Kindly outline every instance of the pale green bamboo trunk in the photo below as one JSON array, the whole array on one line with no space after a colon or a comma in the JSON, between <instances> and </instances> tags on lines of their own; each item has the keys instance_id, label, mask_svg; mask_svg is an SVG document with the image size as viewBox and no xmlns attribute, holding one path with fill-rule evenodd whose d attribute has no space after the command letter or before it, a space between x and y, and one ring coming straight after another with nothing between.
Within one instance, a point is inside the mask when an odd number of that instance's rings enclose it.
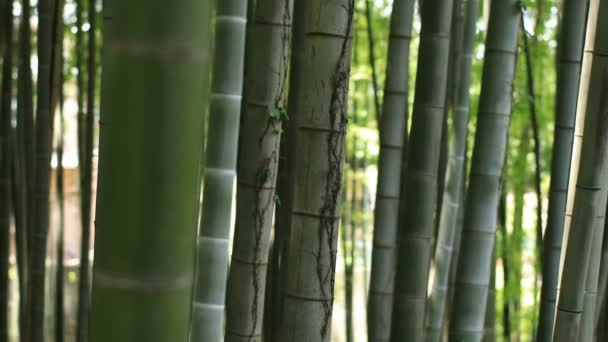
<instances>
[{"instance_id":1,"label":"pale green bamboo trunk","mask_svg":"<svg viewBox=\"0 0 608 342\"><path fill-rule=\"evenodd\" d=\"M469 106L469 92L471 80L472 58L475 39L477 18L479 10L479 0L467 0L464 5L464 25L460 55L455 58L457 64L454 68L458 80L454 87L454 98L452 127L452 139L441 214L439 218L439 230L435 254L435 275L429 304L426 341L440 341L446 315L448 289L456 237L462 228L458 223L458 215L461 210L463 197L463 183L466 170L465 156L466 152L466 143L468 136Z\"/></svg>"},{"instance_id":2,"label":"pale green bamboo trunk","mask_svg":"<svg viewBox=\"0 0 608 342\"><path fill-rule=\"evenodd\" d=\"M240 144L241 148L238 160L237 211L232 256L226 296L227 306L226 337L224 341L261 341L265 296L267 269L275 201L275 189L279 156L280 137L282 132L282 121L289 120L285 107L292 5L291 0L257 0L254 19L250 27L251 48L248 53L247 70L245 77L245 97L243 115L241 122Z\"/></svg>"},{"instance_id":3,"label":"pale green bamboo trunk","mask_svg":"<svg viewBox=\"0 0 608 342\"><path fill-rule=\"evenodd\" d=\"M584 32L587 14L587 1L571 0L564 0L563 5L563 14L558 42L558 58L554 139L552 155L550 188L546 230L543 244L542 269L542 283L540 309L536 339L540 341L546 341L551 338L555 313L560 256L562 248L562 242L564 223L564 213L566 209L566 203L574 127L584 39Z\"/></svg>"},{"instance_id":4,"label":"pale green bamboo trunk","mask_svg":"<svg viewBox=\"0 0 608 342\"><path fill-rule=\"evenodd\" d=\"M604 233L602 251L600 268L598 284L598 298L597 303L601 304L596 308L596 322L597 324L602 311L606 311L602 309L606 304L606 298L608 295L607 291L608 287L608 231L606 228L606 223L608 223L608 220L605 220L604 229ZM608 205L607 207L607 213L608 211Z\"/></svg>"},{"instance_id":5,"label":"pale green bamboo trunk","mask_svg":"<svg viewBox=\"0 0 608 342\"><path fill-rule=\"evenodd\" d=\"M484 322L484 333L482 341L485 342L496 342L496 316L495 312L496 306L496 257L495 259L496 247L493 253L492 260L493 260L491 273L490 284L488 292L488 297L486 306L486 310Z\"/></svg>"},{"instance_id":6,"label":"pale green bamboo trunk","mask_svg":"<svg viewBox=\"0 0 608 342\"><path fill-rule=\"evenodd\" d=\"M394 286L394 278L396 258L396 241L399 211L400 185L402 169L402 156L407 134L409 71L409 59L414 7L415 0L395 0L391 16L387 67L384 91L384 100L379 125L381 140L378 167L378 180L374 218L374 230L369 297L367 314L368 334L368 341L387 341L390 335Z\"/></svg>"},{"instance_id":7,"label":"pale green bamboo trunk","mask_svg":"<svg viewBox=\"0 0 608 342\"><path fill-rule=\"evenodd\" d=\"M89 338L90 342L130 342L135 341L170 342L187 340L191 309L191 302L199 192L200 159L202 144L204 103L201 95L205 87L201 74L208 60L208 20L200 20L207 9L205 1L175 0L170 7L158 0L106 1L102 97L99 175L96 218L96 245ZM133 20L133 13L138 13L137 20Z\"/></svg>"},{"instance_id":8,"label":"pale green bamboo trunk","mask_svg":"<svg viewBox=\"0 0 608 342\"><path fill-rule=\"evenodd\" d=\"M598 294L600 273L600 266L602 250L603 236L605 233L605 225L602 221L602 224L597 223L593 231L589 263L584 291L584 303L583 312L581 320L582 324L579 336L579 341L592 341L595 334L596 320L596 314L597 308L601 303L601 298ZM598 220L605 221L605 210L601 210L601 217L598 217ZM600 202L605 203L605 200Z\"/></svg>"},{"instance_id":9,"label":"pale green bamboo trunk","mask_svg":"<svg viewBox=\"0 0 608 342\"><path fill-rule=\"evenodd\" d=\"M608 0L592 0L590 3L585 48L579 93L573 150L565 224L565 230L567 239L561 277L561 282L554 334L554 341L574 341L580 338L582 320L583 316L587 278L592 268L597 267L596 260L591 260L592 241L598 237L593 233L603 229L606 200L606 179L600 175L606 168L605 138L608 133L605 126L608 111L606 99L608 92L608 42L605 38L608 32L603 20L608 16Z\"/></svg>"},{"instance_id":10,"label":"pale green bamboo trunk","mask_svg":"<svg viewBox=\"0 0 608 342\"><path fill-rule=\"evenodd\" d=\"M196 279L194 288L193 313L190 340L194 342L214 342L223 340L226 282L228 270L228 247L231 224L233 194L236 166L243 77L247 8L247 0L228 0L216 2L214 50L211 93L209 104L208 136L206 146L206 159L203 174L203 204L201 213L197 253Z\"/></svg>"},{"instance_id":11,"label":"pale green bamboo trunk","mask_svg":"<svg viewBox=\"0 0 608 342\"><path fill-rule=\"evenodd\" d=\"M516 0L491 1L489 26L486 39L484 65L474 147L472 158L471 172L467 193L461 245L455 285L455 294L450 321L450 340L481 341L483 337L484 321L488 291L491 275L492 254L494 249L497 220L497 211L501 189L501 182L512 103L512 87L514 76L519 30L520 2Z\"/></svg>"},{"instance_id":12,"label":"pale green bamboo trunk","mask_svg":"<svg viewBox=\"0 0 608 342\"><path fill-rule=\"evenodd\" d=\"M294 177L294 194L287 260L289 267L284 286L284 299L280 341L304 342L309 341L328 342L331 336L331 324L337 248L339 212L345 137L347 104L352 36L352 18L355 3L351 0L310 0L305 11L306 25L301 70L302 78L298 96L300 100L296 109L298 113L296 144L297 156Z\"/></svg>"},{"instance_id":13,"label":"pale green bamboo trunk","mask_svg":"<svg viewBox=\"0 0 608 342\"><path fill-rule=\"evenodd\" d=\"M422 341L425 330L425 314L427 298L428 277L432 252L432 241L434 232L440 147L446 96L451 24L453 0L427 0L420 6L422 27L421 27L417 77L411 127L406 158L406 168L401 184L400 216L397 238L398 249L397 256L392 320L399 323L391 326L391 341Z\"/></svg>"}]
</instances>

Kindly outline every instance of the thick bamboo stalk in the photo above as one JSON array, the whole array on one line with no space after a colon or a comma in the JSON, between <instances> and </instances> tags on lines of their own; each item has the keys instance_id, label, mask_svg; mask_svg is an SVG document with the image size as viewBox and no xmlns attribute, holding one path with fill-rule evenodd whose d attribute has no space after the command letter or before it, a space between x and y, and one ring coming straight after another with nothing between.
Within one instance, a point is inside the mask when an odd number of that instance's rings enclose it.
<instances>
[{"instance_id":1,"label":"thick bamboo stalk","mask_svg":"<svg viewBox=\"0 0 608 342\"><path fill-rule=\"evenodd\" d=\"M461 54L454 59L458 65L453 68L458 73L455 77L459 80L455 85L454 94L452 141L447 173L441 214L439 218L439 231L435 253L435 276L429 304L426 341L440 341L442 330L446 316L447 296L456 236L463 227L457 223L458 214L462 209L464 175L466 171L465 155L468 135L469 103L469 88L471 81L471 74L473 53L479 4L479 0L467 0L464 6L464 27L462 35L462 43Z\"/></svg>"},{"instance_id":2,"label":"thick bamboo stalk","mask_svg":"<svg viewBox=\"0 0 608 342\"><path fill-rule=\"evenodd\" d=\"M287 260L289 267L284 288L283 317L280 328L280 340L297 342L312 341L327 342L330 338L331 322L336 261L340 197L342 182L348 87L350 72L354 2L350 0L310 0L304 14L306 18L301 84L297 111L299 115L297 122L296 148L298 152L294 176L295 183Z\"/></svg>"},{"instance_id":3,"label":"thick bamboo stalk","mask_svg":"<svg viewBox=\"0 0 608 342\"><path fill-rule=\"evenodd\" d=\"M391 341L422 341L425 330L425 317L428 281L432 251L432 239L434 233L439 159L443 120L445 111L452 11L453 0L428 0L421 7L421 27L418 63L411 132L408 143L406 169L401 184L401 192L399 225L397 237L398 248L395 278L395 293L393 301L393 321L400 324L393 324L391 330Z\"/></svg>"},{"instance_id":4,"label":"thick bamboo stalk","mask_svg":"<svg viewBox=\"0 0 608 342\"><path fill-rule=\"evenodd\" d=\"M399 208L401 174L404 167L402 157L407 138L408 96L409 78L409 57L414 8L415 0L396 0L393 4L393 10L391 16L387 68L384 90L384 100L379 125L381 142L378 166L378 181L374 219L374 229L370 286L368 305L368 341L386 341L390 337L396 256L396 242Z\"/></svg>"},{"instance_id":5,"label":"thick bamboo stalk","mask_svg":"<svg viewBox=\"0 0 608 342\"><path fill-rule=\"evenodd\" d=\"M233 188L236 171L237 151L241 105L247 10L247 0L218 1L215 22L215 47L213 63L211 94L209 104L208 138L206 148L206 159L203 177L203 199L197 248L197 275L194 292L191 341L221 341L223 336L226 283L228 268L228 246L231 223Z\"/></svg>"},{"instance_id":6,"label":"thick bamboo stalk","mask_svg":"<svg viewBox=\"0 0 608 342\"><path fill-rule=\"evenodd\" d=\"M580 337L583 312L585 308L585 291L589 275L598 272L592 269L599 267L597 260L592 260L592 240L599 238L593 233L603 229L606 200L606 181L601 172L606 169L606 160L605 145L608 138L608 101L606 100L608 88L608 42L605 38L608 33L602 20L608 13L608 1L592 0L590 4L584 55L579 92L572 162L570 173L569 191L565 223L567 240L561 276L561 284L554 331L554 341L577 341ZM597 288L597 280L594 286Z\"/></svg>"},{"instance_id":7,"label":"thick bamboo stalk","mask_svg":"<svg viewBox=\"0 0 608 342\"><path fill-rule=\"evenodd\" d=\"M96 221L96 248L89 333L88 340L92 342L124 342L139 341L162 342L186 341L188 337L195 252L194 240L198 218L199 183L203 127L202 109L206 106L201 95L206 87L201 76L208 59L208 20L201 20L201 14L208 10L204 1L175 0L170 7L161 1L105 1L104 5L105 27L102 86L102 107L100 123L100 153ZM138 12L137 21L131 15Z\"/></svg>"},{"instance_id":8,"label":"thick bamboo stalk","mask_svg":"<svg viewBox=\"0 0 608 342\"><path fill-rule=\"evenodd\" d=\"M557 52L558 56L556 106L555 105L556 117L551 168L551 177L547 218L548 218L543 244L542 267L542 281L540 309L536 339L540 341L545 341L551 338L555 313L560 256L562 248L562 241L570 165L578 93L587 10L588 1L566 0L563 4L563 16L560 26Z\"/></svg>"},{"instance_id":9,"label":"thick bamboo stalk","mask_svg":"<svg viewBox=\"0 0 608 342\"><path fill-rule=\"evenodd\" d=\"M496 261L495 256L496 250L495 248L492 259L493 259L491 274L489 292L486 306L486 310L484 322L484 333L482 341L487 342L492 342L496 341L496 330L495 332L496 318L495 312L496 306Z\"/></svg>"},{"instance_id":10,"label":"thick bamboo stalk","mask_svg":"<svg viewBox=\"0 0 608 342\"><path fill-rule=\"evenodd\" d=\"M604 233L601 258L600 270L598 284L598 298L597 303L599 303L596 310L596 324L603 321L599 321L599 318L604 307L602 307L606 305L606 298L608 295L607 291L608 287L608 236L606 226L608 220L605 220L604 229ZM608 205L607 207L607 213L608 211Z\"/></svg>"},{"instance_id":11,"label":"thick bamboo stalk","mask_svg":"<svg viewBox=\"0 0 608 342\"><path fill-rule=\"evenodd\" d=\"M11 109L13 82L12 78L13 64L13 1L6 0L3 5L4 9L2 19L2 24L3 28L1 34L6 45L3 51L2 74L0 88L0 341L4 342L8 341L8 305L9 283L8 273L9 269L10 223L11 191L11 152L9 140L11 129L11 120L12 114Z\"/></svg>"},{"instance_id":12,"label":"thick bamboo stalk","mask_svg":"<svg viewBox=\"0 0 608 342\"><path fill-rule=\"evenodd\" d=\"M485 55L474 149L472 158L471 173L468 185L464 220L458 267L456 275L455 294L450 321L450 339L463 339L469 341L482 341L484 321L491 272L492 252L494 248L497 219L497 211L501 190L501 178L505 158L507 138L512 106L512 86L514 77L521 10L519 1L515 0L491 1L489 25L485 45Z\"/></svg>"},{"instance_id":13,"label":"thick bamboo stalk","mask_svg":"<svg viewBox=\"0 0 608 342\"><path fill-rule=\"evenodd\" d=\"M289 47L292 4L291 0L257 0L254 18L250 28L250 42L252 47L247 55L247 72L245 76L245 95L243 115L241 119L240 150L238 162L237 209L232 257L227 289L227 315L225 341L261 341L270 240L275 201L275 190L280 141L283 121L290 120L286 109L286 88L289 59Z\"/></svg>"},{"instance_id":14,"label":"thick bamboo stalk","mask_svg":"<svg viewBox=\"0 0 608 342\"><path fill-rule=\"evenodd\" d=\"M281 138L280 155L278 168L276 197L279 202L275 208L274 241L274 255L272 259L277 272L273 282L269 283L271 289L266 295L271 297L267 301L273 305L265 315L266 333L268 341L279 341L279 329L284 296L282 289L286 279L286 271L289 230L291 219L291 213L293 205L293 198L295 154L296 124L298 115L297 110L300 94L299 89L302 77L301 72L303 53L303 45L305 33L305 11L308 0L294 0L293 9L290 62L287 111L290 119L282 124L283 133Z\"/></svg>"}]
</instances>

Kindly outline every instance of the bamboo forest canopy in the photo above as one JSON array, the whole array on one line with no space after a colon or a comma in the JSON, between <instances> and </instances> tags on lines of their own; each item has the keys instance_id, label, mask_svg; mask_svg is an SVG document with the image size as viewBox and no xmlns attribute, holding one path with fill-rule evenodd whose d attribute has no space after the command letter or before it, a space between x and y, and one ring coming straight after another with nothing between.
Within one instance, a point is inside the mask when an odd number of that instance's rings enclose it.
<instances>
[{"instance_id":1,"label":"bamboo forest canopy","mask_svg":"<svg viewBox=\"0 0 608 342\"><path fill-rule=\"evenodd\" d=\"M0 0L0 342L134 342L255 342L608 341L608 175L608 0L119 0Z\"/></svg>"}]
</instances>

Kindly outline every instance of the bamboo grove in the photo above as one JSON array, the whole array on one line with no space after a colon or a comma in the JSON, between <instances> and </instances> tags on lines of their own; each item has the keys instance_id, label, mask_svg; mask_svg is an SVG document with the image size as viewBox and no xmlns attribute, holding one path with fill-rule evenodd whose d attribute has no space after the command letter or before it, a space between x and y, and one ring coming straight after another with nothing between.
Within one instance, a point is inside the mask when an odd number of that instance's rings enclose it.
<instances>
[{"instance_id":1,"label":"bamboo grove","mask_svg":"<svg viewBox=\"0 0 608 342\"><path fill-rule=\"evenodd\" d=\"M608 341L608 99L608 0L62 0L0 0L0 342L140 342L271 342Z\"/></svg>"}]
</instances>

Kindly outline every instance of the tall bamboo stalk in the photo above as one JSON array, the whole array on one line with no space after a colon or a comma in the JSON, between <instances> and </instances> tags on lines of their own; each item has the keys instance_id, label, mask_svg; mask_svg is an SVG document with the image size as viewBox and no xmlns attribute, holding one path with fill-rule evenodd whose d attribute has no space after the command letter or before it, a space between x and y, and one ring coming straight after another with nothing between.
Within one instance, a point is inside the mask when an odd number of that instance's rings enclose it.
<instances>
[{"instance_id":1,"label":"tall bamboo stalk","mask_svg":"<svg viewBox=\"0 0 608 342\"><path fill-rule=\"evenodd\" d=\"M45 283L47 240L49 225L49 200L50 178L51 137L51 99L52 87L51 76L52 54L52 38L53 4L49 1L39 1L38 6L38 64L37 97L35 126L36 130L35 147L35 167L34 190L30 217L33 223L31 227L31 253L28 307L31 319L26 332L27 340L31 342L42 342L44 338L44 317L45 295L44 287Z\"/></svg>"},{"instance_id":2,"label":"tall bamboo stalk","mask_svg":"<svg viewBox=\"0 0 608 342\"><path fill-rule=\"evenodd\" d=\"M491 272L492 254L494 249L497 220L497 209L501 192L501 179L505 156L512 101L512 86L514 78L519 30L520 2L516 0L491 2L489 23L485 46L485 54L475 140L471 169L467 192L465 213L458 267L456 275L455 294L450 322L450 338L471 341L481 341L483 336L484 320Z\"/></svg>"},{"instance_id":3,"label":"tall bamboo stalk","mask_svg":"<svg viewBox=\"0 0 608 342\"><path fill-rule=\"evenodd\" d=\"M280 137L282 132L282 122L289 119L286 107L286 88L289 59L289 46L292 4L291 0L257 0L254 18L250 28L250 42L252 47L249 51L245 79L245 96L240 138L241 150L238 157L237 210L231 266L228 281L226 334L225 341L240 341L245 337L252 341L261 340L268 259L275 201L275 189L279 156Z\"/></svg>"},{"instance_id":4,"label":"tall bamboo stalk","mask_svg":"<svg viewBox=\"0 0 608 342\"><path fill-rule=\"evenodd\" d=\"M287 261L288 266L284 289L283 317L280 328L280 340L297 342L312 341L328 342L330 336L336 261L340 197L341 192L349 76L351 56L354 0L310 0L304 14L306 19L301 84L297 111L299 115L297 122L296 148L298 152L294 176L294 192Z\"/></svg>"},{"instance_id":5,"label":"tall bamboo stalk","mask_svg":"<svg viewBox=\"0 0 608 342\"><path fill-rule=\"evenodd\" d=\"M21 186L18 192L20 198L19 202L23 204L23 221L19 230L24 235L21 246L23 253L19 254L25 257L22 265L29 265L30 253L30 228L32 220L28 214L31 206L30 199L31 190L34 177L33 172L33 139L34 135L33 130L34 111L33 106L33 87L31 63L31 29L30 25L31 13L30 0L22 0L22 15L19 36L19 61L18 84L18 109L17 120L16 157L19 162L14 164L19 168ZM25 283L28 283L29 266L22 268L21 277L24 281L20 307L25 308L25 300L28 295ZM26 312L22 313L27 316Z\"/></svg>"},{"instance_id":6,"label":"tall bamboo stalk","mask_svg":"<svg viewBox=\"0 0 608 342\"><path fill-rule=\"evenodd\" d=\"M591 260L592 241L598 237L593 233L603 229L606 200L606 182L601 172L606 169L606 157L605 149L608 137L608 103L606 99L608 92L608 72L606 68L608 47L608 42L605 38L608 33L601 21L608 15L608 1L592 0L590 3L584 54L577 108L573 154L568 192L566 225L567 242L561 277L561 284L554 331L554 341L577 340L580 336L583 315L587 277L598 264Z\"/></svg>"},{"instance_id":7,"label":"tall bamboo stalk","mask_svg":"<svg viewBox=\"0 0 608 342\"><path fill-rule=\"evenodd\" d=\"M207 7L203 1L184 0L174 1L170 7L158 0L106 1L104 5L105 27L100 128L100 154L96 217L96 248L89 333L88 340L92 342L113 341L148 341L155 342L186 341L188 337L195 252L193 241L196 235L203 126L202 108L206 106L201 95L206 87L201 76L208 59L208 20L201 20L201 13L206 13ZM138 12L138 21L131 16Z\"/></svg>"},{"instance_id":8,"label":"tall bamboo stalk","mask_svg":"<svg viewBox=\"0 0 608 342\"><path fill-rule=\"evenodd\" d=\"M509 248L507 228L507 219L506 221L507 214L506 203L507 203L505 190L503 188L499 204L498 222L501 235L501 252L502 262L503 284L502 306L502 323L503 333L502 335L506 341L511 341L511 318L510 299L508 287L510 274L509 259Z\"/></svg>"},{"instance_id":9,"label":"tall bamboo stalk","mask_svg":"<svg viewBox=\"0 0 608 342\"><path fill-rule=\"evenodd\" d=\"M446 316L447 296L456 236L463 227L457 223L458 214L462 208L464 176L466 172L465 158L468 133L469 111L469 88L471 81L471 74L473 53L479 4L479 0L468 0L464 5L464 26L462 36L462 46L459 50L461 54L454 59L458 65L453 67L458 74L454 76L459 80L455 85L454 93L452 141L445 185L441 215L439 219L439 231L435 253L435 276L429 304L426 341L439 341Z\"/></svg>"},{"instance_id":10,"label":"tall bamboo stalk","mask_svg":"<svg viewBox=\"0 0 608 342\"><path fill-rule=\"evenodd\" d=\"M396 255L396 241L399 210L400 186L402 169L404 169L402 157L407 138L408 96L409 78L409 58L414 6L415 0L396 0L393 4L393 10L391 16L387 68L384 90L384 100L379 123L380 135L380 150L378 166L378 180L374 218L374 229L368 310L368 341L386 341L390 336Z\"/></svg>"},{"instance_id":11,"label":"tall bamboo stalk","mask_svg":"<svg viewBox=\"0 0 608 342\"><path fill-rule=\"evenodd\" d=\"M6 0L3 4L4 8L2 20L3 31L2 29L3 40L6 44L3 54L2 74L0 88L0 341L4 342L8 341L8 308L9 280L8 275L10 263L9 258L10 234L11 178L11 152L9 138L11 131L11 108L13 84L12 76L13 68L13 1Z\"/></svg>"},{"instance_id":12,"label":"tall bamboo stalk","mask_svg":"<svg viewBox=\"0 0 608 342\"><path fill-rule=\"evenodd\" d=\"M605 305L606 296L608 296L607 290L608 288L608 236L606 226L608 224L608 220L605 220L604 229L604 234L602 246L601 262L600 267L598 285L598 298L597 303L601 304L596 308L596 323L602 322L598 320L601 314L601 310L603 310L603 305ZM607 207L607 214L608 212L608 205Z\"/></svg>"},{"instance_id":13,"label":"tall bamboo stalk","mask_svg":"<svg viewBox=\"0 0 608 342\"><path fill-rule=\"evenodd\" d=\"M584 33L586 22L588 1L564 0L563 5L563 15L559 30L559 35L557 51L558 58L555 114L556 116L552 157L547 222L543 244L542 267L542 282L540 308L536 340L541 341L549 340L552 335L556 301L560 258L564 225L564 213L566 209L566 204L576 110L584 40Z\"/></svg>"},{"instance_id":14,"label":"tall bamboo stalk","mask_svg":"<svg viewBox=\"0 0 608 342\"><path fill-rule=\"evenodd\" d=\"M380 110L380 104L377 78L374 35L372 13L372 0L365 0L365 8L366 24L368 43L368 53L369 63L371 70L371 78L373 95L374 103L374 111L377 120L379 120Z\"/></svg>"},{"instance_id":15,"label":"tall bamboo stalk","mask_svg":"<svg viewBox=\"0 0 608 342\"><path fill-rule=\"evenodd\" d=\"M397 237L398 248L395 281L395 294L393 302L393 321L400 324L392 324L391 337L393 341L413 340L419 341L423 340L428 280L432 250L432 239L434 233L439 159L446 94L452 12L453 0L428 0L421 7L421 27L417 77L412 119L412 127L408 143L406 169L401 185L401 193L399 227Z\"/></svg>"},{"instance_id":16,"label":"tall bamboo stalk","mask_svg":"<svg viewBox=\"0 0 608 342\"><path fill-rule=\"evenodd\" d=\"M191 341L220 341L223 335L224 321L224 307L228 266L228 239L230 235L233 187L235 177L243 79L243 72L247 10L247 1L243 0L218 1L215 22L215 45L209 113L208 134L206 150L206 159L203 180L203 199L198 240L197 275L194 293Z\"/></svg>"},{"instance_id":17,"label":"tall bamboo stalk","mask_svg":"<svg viewBox=\"0 0 608 342\"><path fill-rule=\"evenodd\" d=\"M61 72L58 106L59 104L59 124L58 139L56 149L57 162L56 171L56 200L58 204L59 215L59 219L56 236L57 240L56 250L57 260L55 294L55 313L54 317L55 335L55 342L64 342L64 317L65 313L64 306L65 291L64 286L64 242L65 212L64 179L63 157L64 155L64 113L63 108L64 101L63 86L64 78ZM63 58L61 58L60 64L60 70L63 71Z\"/></svg>"},{"instance_id":18,"label":"tall bamboo stalk","mask_svg":"<svg viewBox=\"0 0 608 342\"><path fill-rule=\"evenodd\" d=\"M74 49L76 73L76 90L77 112L77 128L78 150L78 157L79 165L83 164L85 159L84 154L84 125L85 121L84 108L84 98L85 88L84 84L83 53L83 29L82 31L83 20L82 16L84 11L83 0L75 0L75 40ZM83 181L83 174L80 174L80 181L81 193L82 195ZM81 225L84 227L83 215L81 214ZM81 211L83 206L83 198L81 195Z\"/></svg>"},{"instance_id":19,"label":"tall bamboo stalk","mask_svg":"<svg viewBox=\"0 0 608 342\"><path fill-rule=\"evenodd\" d=\"M59 110L59 127L56 145L56 200L58 204L59 215L59 220L57 230L55 235L56 243L56 259L55 294L54 323L55 342L64 342L64 314L65 316L64 303L65 294L64 287L64 230L65 220L64 171L63 167L64 145L64 92L63 88L64 82L64 60L63 56L64 24L63 18L64 4L64 0L57 0L55 4L55 13L53 19L54 30L53 35L53 50L52 55L53 61L51 73L52 83L52 94L51 107L53 112Z\"/></svg>"},{"instance_id":20,"label":"tall bamboo stalk","mask_svg":"<svg viewBox=\"0 0 608 342\"><path fill-rule=\"evenodd\" d=\"M487 342L492 342L496 341L496 333L495 329L496 321L495 309L496 307L496 261L495 256L496 250L495 248L493 255L493 259L488 297L486 306L486 310L484 322L484 333L482 341Z\"/></svg>"},{"instance_id":21,"label":"tall bamboo stalk","mask_svg":"<svg viewBox=\"0 0 608 342\"><path fill-rule=\"evenodd\" d=\"M296 148L295 143L297 130L296 125L298 118L297 110L300 99L300 91L298 90L301 85L305 29L306 20L305 16L308 0L294 0L294 4L292 24L291 47L287 109L289 119L282 124L283 133L281 138L280 155L278 168L276 196L279 202L275 209L275 222L274 226L275 246L274 250L276 254L272 259L277 272L274 282L269 284L273 290L269 291L269 302L273 306L263 319L267 325L268 341L279 341L279 328L282 317L282 311L284 299L283 289L287 275L286 270L289 233L293 203L294 173Z\"/></svg>"},{"instance_id":22,"label":"tall bamboo stalk","mask_svg":"<svg viewBox=\"0 0 608 342\"><path fill-rule=\"evenodd\" d=\"M534 187L536 194L536 228L535 226L536 236L535 254L534 265L533 298L533 320L536 321L536 315L538 292L539 272L542 273L542 261L543 221L542 217L543 211L543 201L541 185L542 178L541 151L541 147L539 127L538 112L537 100L531 48L528 37L529 33L525 30L525 24L523 14L520 20L526 69L526 79L528 104L530 115L530 127L534 144L533 148L535 169L534 176ZM536 27L540 26L540 14L536 19ZM536 42L538 31L534 32L533 42ZM532 327L533 331L532 336L534 336L536 327ZM538 10L540 11L542 6L539 3Z\"/></svg>"},{"instance_id":23,"label":"tall bamboo stalk","mask_svg":"<svg viewBox=\"0 0 608 342\"><path fill-rule=\"evenodd\" d=\"M80 251L78 298L77 323L77 341L84 342L88 333L88 316L90 301L90 262L89 258L92 191L93 158L94 138L94 124L96 96L96 81L97 77L96 58L97 50L96 39L97 21L96 0L89 0L88 7L88 19L89 23L88 40L88 65L86 114L83 115L82 132L82 146L83 150L81 154L83 158L80 162L81 182L81 207L82 229Z\"/></svg>"}]
</instances>

